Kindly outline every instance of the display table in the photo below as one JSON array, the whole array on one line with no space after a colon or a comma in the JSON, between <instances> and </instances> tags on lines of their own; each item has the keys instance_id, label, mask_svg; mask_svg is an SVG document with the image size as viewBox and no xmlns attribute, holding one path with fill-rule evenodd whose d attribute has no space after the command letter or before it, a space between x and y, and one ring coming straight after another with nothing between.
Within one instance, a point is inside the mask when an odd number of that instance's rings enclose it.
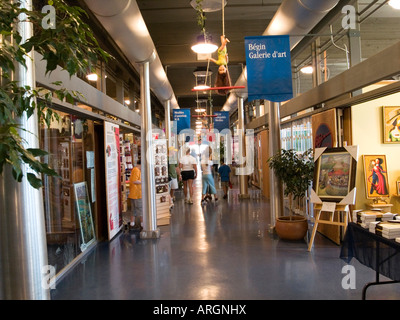
<instances>
[{"instance_id":1,"label":"display table","mask_svg":"<svg viewBox=\"0 0 400 320\"><path fill-rule=\"evenodd\" d=\"M365 229L355 223L349 223L345 235L342 245L340 256L340 258L349 263L353 257L355 258L361 263L371 268L376 271L376 281L366 284L363 289L362 297L365 301L367 288L373 285L380 285L400 282L400 244L394 240L387 239L371 232L367 229ZM379 276L381 274L393 280L391 281L380 281Z\"/></svg>"}]
</instances>

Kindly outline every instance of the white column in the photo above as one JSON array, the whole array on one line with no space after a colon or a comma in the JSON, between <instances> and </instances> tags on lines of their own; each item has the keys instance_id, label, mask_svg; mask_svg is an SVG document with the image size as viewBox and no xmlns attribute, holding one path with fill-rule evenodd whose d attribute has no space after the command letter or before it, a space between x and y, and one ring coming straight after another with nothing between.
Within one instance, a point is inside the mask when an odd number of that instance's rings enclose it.
<instances>
[{"instance_id":1,"label":"white column","mask_svg":"<svg viewBox=\"0 0 400 320\"><path fill-rule=\"evenodd\" d=\"M283 190L281 181L275 175L273 170L270 170L269 178L270 186L270 208L271 230L275 227L276 218L283 215ZM280 152L281 147L280 132L280 114L279 109L281 104L268 101L269 103L269 156L272 156L278 152Z\"/></svg>"},{"instance_id":2,"label":"white column","mask_svg":"<svg viewBox=\"0 0 400 320\"><path fill-rule=\"evenodd\" d=\"M157 222L156 201L155 196L156 192L155 187L154 162L154 154L152 139L152 124L151 107L150 84L150 78L149 67L150 63L148 61L141 63L140 77L141 85L141 151L142 157L141 166L142 188L143 229L139 236L142 238L158 238L160 235L160 231L157 227Z\"/></svg>"},{"instance_id":3,"label":"white column","mask_svg":"<svg viewBox=\"0 0 400 320\"><path fill-rule=\"evenodd\" d=\"M21 183L16 182L12 175L10 166L6 165L5 169L0 177L0 277L0 299L25 300L48 300L50 297L48 284L45 280L48 262L42 191L33 188L25 178L29 168L23 167L24 178ZM38 117L35 113L28 119L24 116L18 120L24 130L19 132L22 138L26 142L25 147L39 148L38 133L39 135ZM35 88L34 71L34 64L32 58L26 58L26 68L21 65L17 66L14 80L19 81L19 85ZM23 42L33 35L33 26L29 23L22 23L18 25ZM31 11L32 0L22 1L21 5Z\"/></svg>"}]
</instances>

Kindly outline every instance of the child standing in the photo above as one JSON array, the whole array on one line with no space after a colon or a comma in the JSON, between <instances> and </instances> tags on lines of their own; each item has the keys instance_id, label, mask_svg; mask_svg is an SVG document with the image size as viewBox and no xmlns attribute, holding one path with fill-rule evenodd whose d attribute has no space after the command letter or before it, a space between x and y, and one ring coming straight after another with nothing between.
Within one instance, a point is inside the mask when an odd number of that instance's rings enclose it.
<instances>
[{"instance_id":1,"label":"child standing","mask_svg":"<svg viewBox=\"0 0 400 320\"><path fill-rule=\"evenodd\" d=\"M225 164L223 160L221 162L220 168L219 166L218 172L220 176L221 182L223 188L224 194L223 199L227 199L229 186L230 182L230 174L231 170L229 166Z\"/></svg>"}]
</instances>

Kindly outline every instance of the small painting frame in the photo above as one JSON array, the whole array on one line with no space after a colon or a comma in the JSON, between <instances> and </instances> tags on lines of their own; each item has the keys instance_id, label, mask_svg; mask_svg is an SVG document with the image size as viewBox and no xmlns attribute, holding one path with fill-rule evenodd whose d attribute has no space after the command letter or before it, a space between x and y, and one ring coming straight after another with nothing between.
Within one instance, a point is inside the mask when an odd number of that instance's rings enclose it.
<instances>
[{"instance_id":1,"label":"small painting frame","mask_svg":"<svg viewBox=\"0 0 400 320\"><path fill-rule=\"evenodd\" d=\"M313 188L315 193L321 201L341 202L343 200L355 189L355 183L357 164L357 155L351 153L347 148L341 147L335 148L320 148L316 149L314 160L315 164L314 171L314 175ZM355 149L357 152L358 148ZM317 151L322 149L322 151Z\"/></svg>"},{"instance_id":2,"label":"small painting frame","mask_svg":"<svg viewBox=\"0 0 400 320\"><path fill-rule=\"evenodd\" d=\"M382 106L382 116L383 138L383 143L388 144L400 144L400 106Z\"/></svg>"},{"instance_id":3,"label":"small painting frame","mask_svg":"<svg viewBox=\"0 0 400 320\"><path fill-rule=\"evenodd\" d=\"M86 180L85 182L75 183L74 186L75 200L79 221L81 232L82 238L82 242L80 247L82 252L86 250L90 245L96 241L94 226L91 209L91 204L89 199L87 185Z\"/></svg>"},{"instance_id":4,"label":"small painting frame","mask_svg":"<svg viewBox=\"0 0 400 320\"><path fill-rule=\"evenodd\" d=\"M400 180L397 180L396 183L397 191L397 195L400 196Z\"/></svg>"},{"instance_id":5,"label":"small painting frame","mask_svg":"<svg viewBox=\"0 0 400 320\"><path fill-rule=\"evenodd\" d=\"M386 156L384 155L363 155L364 168L364 172L365 190L367 199L373 199L385 197L390 197L389 186L389 182L388 178Z\"/></svg>"}]
</instances>

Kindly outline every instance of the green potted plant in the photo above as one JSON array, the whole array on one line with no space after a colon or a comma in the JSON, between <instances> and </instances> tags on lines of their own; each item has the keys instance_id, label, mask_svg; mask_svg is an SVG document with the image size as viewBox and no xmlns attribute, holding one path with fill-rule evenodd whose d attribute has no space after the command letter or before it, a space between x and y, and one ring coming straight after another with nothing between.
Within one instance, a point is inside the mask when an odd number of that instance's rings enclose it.
<instances>
[{"instance_id":1,"label":"green potted plant","mask_svg":"<svg viewBox=\"0 0 400 320\"><path fill-rule=\"evenodd\" d=\"M296 152L295 150L286 150L282 149L267 160L269 166L284 185L284 195L289 198L289 216L282 216L277 218L275 229L280 238L288 240L299 240L305 237L308 227L306 216L294 214L293 202L297 204L296 209L299 212L300 202L306 195L308 189L313 179L314 173L314 163L311 148L303 153Z\"/></svg>"}]
</instances>

